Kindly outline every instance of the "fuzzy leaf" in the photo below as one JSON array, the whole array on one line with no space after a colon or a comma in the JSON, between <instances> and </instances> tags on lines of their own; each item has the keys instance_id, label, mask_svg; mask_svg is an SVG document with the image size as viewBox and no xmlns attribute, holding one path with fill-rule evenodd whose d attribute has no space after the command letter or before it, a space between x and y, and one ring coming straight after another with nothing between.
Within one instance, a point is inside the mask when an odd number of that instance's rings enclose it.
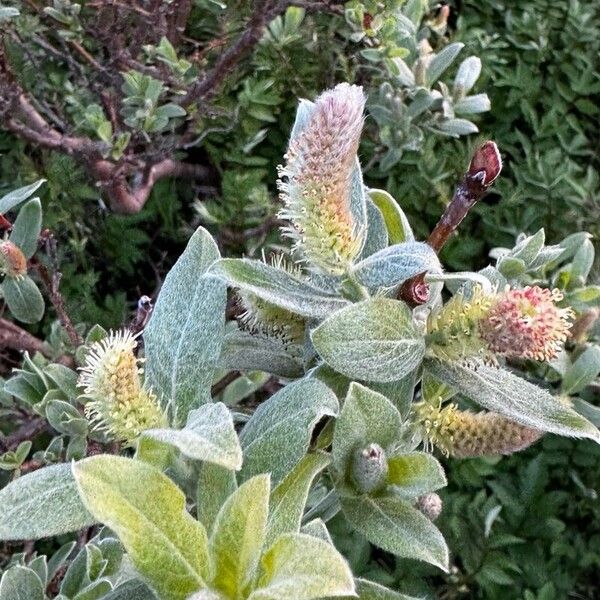
<instances>
[{"instance_id":1,"label":"fuzzy leaf","mask_svg":"<svg viewBox=\"0 0 600 600\"><path fill-rule=\"evenodd\" d=\"M448 549L442 535L429 519L422 514L408 502L394 497L375 497L363 496L361 497L341 497L342 508L349 522L373 544L398 556L422 560L437 566L446 571L448 570Z\"/></svg>"},{"instance_id":2,"label":"fuzzy leaf","mask_svg":"<svg viewBox=\"0 0 600 600\"><path fill-rule=\"evenodd\" d=\"M99 455L84 460L73 465L73 470L82 499L90 512L118 535L135 567L148 580L162 600L186 600L190 594L204 587L210 573L207 535L205 529L185 511L185 495L171 480L154 467L140 461L115 456Z\"/></svg>"},{"instance_id":3,"label":"fuzzy leaf","mask_svg":"<svg viewBox=\"0 0 600 600\"><path fill-rule=\"evenodd\" d=\"M398 380L416 368L424 357L425 345L422 337L418 334L413 325L411 311L403 302L381 297L377 297L350 306L332 315L313 331L311 336L314 347L321 357L333 368L348 377L367 381L386 382Z\"/></svg>"},{"instance_id":4,"label":"fuzzy leaf","mask_svg":"<svg viewBox=\"0 0 600 600\"><path fill-rule=\"evenodd\" d=\"M445 486L447 482L444 471L440 463L430 454L423 452L413 452L401 455L388 457L388 483L397 487L397 492L406 499L412 499Z\"/></svg>"},{"instance_id":5,"label":"fuzzy leaf","mask_svg":"<svg viewBox=\"0 0 600 600\"><path fill-rule=\"evenodd\" d=\"M316 318L322 318L339 309L348 305L348 301L332 295L297 277L282 269L255 260L245 259L220 259L211 270L212 273L224 279L230 286L243 289L270 303L302 316Z\"/></svg>"},{"instance_id":6,"label":"fuzzy leaf","mask_svg":"<svg viewBox=\"0 0 600 600\"><path fill-rule=\"evenodd\" d=\"M254 579L265 538L269 507L270 484L268 475L259 475L247 481L229 497L218 514L210 541L210 547L215 566L216 574L211 585L230 598L242 598Z\"/></svg>"},{"instance_id":7,"label":"fuzzy leaf","mask_svg":"<svg viewBox=\"0 0 600 600\"><path fill-rule=\"evenodd\" d=\"M270 472L272 484L277 485L303 457L307 452L315 425L325 416L337 416L339 409L338 400L331 390L322 382L312 379L303 379L288 385L259 406L240 434L240 440L244 455L244 462L240 476L243 481L256 474Z\"/></svg>"},{"instance_id":8,"label":"fuzzy leaf","mask_svg":"<svg viewBox=\"0 0 600 600\"><path fill-rule=\"evenodd\" d=\"M304 372L302 363L300 359L291 355L286 348L279 340L251 334L245 331L235 330L225 335L219 363L222 368L249 371L259 370L282 377L293 378L301 376Z\"/></svg>"},{"instance_id":9,"label":"fuzzy leaf","mask_svg":"<svg viewBox=\"0 0 600 600\"><path fill-rule=\"evenodd\" d=\"M102 600L156 600L156 596L152 592L145 583L136 579L134 580L130 580L120 585L106 595L102 596Z\"/></svg>"},{"instance_id":10,"label":"fuzzy leaf","mask_svg":"<svg viewBox=\"0 0 600 600\"><path fill-rule=\"evenodd\" d=\"M484 364L478 364L476 369L436 359L431 359L426 362L426 367L438 379L485 408L503 415L523 425L544 431L572 437L587 437L600 443L600 431L583 417L546 391L503 369L491 367Z\"/></svg>"},{"instance_id":11,"label":"fuzzy leaf","mask_svg":"<svg viewBox=\"0 0 600 600\"><path fill-rule=\"evenodd\" d=\"M198 476L197 507L198 519L204 526L209 534L211 533L218 514L221 508L227 499L237 488L236 478L234 471L225 468L212 463L207 462L202 465Z\"/></svg>"},{"instance_id":12,"label":"fuzzy leaf","mask_svg":"<svg viewBox=\"0 0 600 600\"><path fill-rule=\"evenodd\" d=\"M12 229L10 240L19 247L27 259L31 258L37 249L39 236L41 231L42 221L42 211L40 199L36 198L27 202L19 212Z\"/></svg>"},{"instance_id":13,"label":"fuzzy leaf","mask_svg":"<svg viewBox=\"0 0 600 600\"><path fill-rule=\"evenodd\" d=\"M438 273L442 271L437 256L431 247L421 242L404 242L386 248L370 256L356 265L353 272L359 282L373 290L394 288L414 276L426 272Z\"/></svg>"},{"instance_id":14,"label":"fuzzy leaf","mask_svg":"<svg viewBox=\"0 0 600 600\"><path fill-rule=\"evenodd\" d=\"M240 470L242 462L242 453L231 414L225 405L221 403L210 403L190 412L185 427L179 430L173 429L153 429L147 430L141 435L177 447L186 457L196 460L212 462L228 469Z\"/></svg>"},{"instance_id":15,"label":"fuzzy leaf","mask_svg":"<svg viewBox=\"0 0 600 600\"><path fill-rule=\"evenodd\" d=\"M6 277L1 285L4 298L13 317L25 323L35 323L41 320L43 316L45 307L43 298L37 286L29 276L26 275L18 278Z\"/></svg>"},{"instance_id":16,"label":"fuzzy leaf","mask_svg":"<svg viewBox=\"0 0 600 600\"><path fill-rule=\"evenodd\" d=\"M325 596L332 597L355 595L355 587L351 572L345 560L332 545L320 539L303 534L296 533L281 535L263 557L261 562L263 573L259 581L259 588L250 595L248 600L311 600Z\"/></svg>"},{"instance_id":17,"label":"fuzzy leaf","mask_svg":"<svg viewBox=\"0 0 600 600\"><path fill-rule=\"evenodd\" d=\"M69 464L60 464L46 467L18 478L0 490L0 540L20 540L35 539L63 534L93 525L96 521L85 508L79 497L76 484Z\"/></svg>"},{"instance_id":18,"label":"fuzzy leaf","mask_svg":"<svg viewBox=\"0 0 600 600\"><path fill-rule=\"evenodd\" d=\"M482 66L481 61L477 56L471 56L461 62L454 80L454 89L455 93L462 94L468 93L473 87L480 75Z\"/></svg>"},{"instance_id":19,"label":"fuzzy leaf","mask_svg":"<svg viewBox=\"0 0 600 600\"><path fill-rule=\"evenodd\" d=\"M219 258L218 249L210 234L200 227L191 238L185 250L167 276L163 285L151 318L144 332L145 347L147 362L146 375L149 385L171 412L176 426L185 423L189 411L210 400L210 390L214 371L220 354L225 318L226 290L221 281L205 274L212 263Z\"/></svg>"},{"instance_id":20,"label":"fuzzy leaf","mask_svg":"<svg viewBox=\"0 0 600 600\"><path fill-rule=\"evenodd\" d=\"M427 68L426 77L428 85L431 85L436 82L439 78L452 63L465 45L461 43L453 43L448 45L436 55L431 60Z\"/></svg>"},{"instance_id":21,"label":"fuzzy leaf","mask_svg":"<svg viewBox=\"0 0 600 600\"><path fill-rule=\"evenodd\" d=\"M387 229L390 244L398 244L404 242L410 242L415 240L413 232L407 217L393 197L386 191L378 189L370 189L369 196L382 213Z\"/></svg>"},{"instance_id":22,"label":"fuzzy leaf","mask_svg":"<svg viewBox=\"0 0 600 600\"><path fill-rule=\"evenodd\" d=\"M367 204L367 216L368 224L367 233L362 251L359 258L363 259L387 247L388 243L388 235L386 225L382 213L372 200L368 199Z\"/></svg>"},{"instance_id":23,"label":"fuzzy leaf","mask_svg":"<svg viewBox=\"0 0 600 600\"><path fill-rule=\"evenodd\" d=\"M414 597L408 596L392 590L374 582L358 578L355 581L359 600L423 600Z\"/></svg>"},{"instance_id":24,"label":"fuzzy leaf","mask_svg":"<svg viewBox=\"0 0 600 600\"><path fill-rule=\"evenodd\" d=\"M46 180L44 179L40 179L32 184L15 190L0 198L0 214L4 214L17 206L32 195Z\"/></svg>"},{"instance_id":25,"label":"fuzzy leaf","mask_svg":"<svg viewBox=\"0 0 600 600\"><path fill-rule=\"evenodd\" d=\"M44 587L38 575L32 569L17 565L9 569L4 573L0 582L0 600L44 600Z\"/></svg>"},{"instance_id":26,"label":"fuzzy leaf","mask_svg":"<svg viewBox=\"0 0 600 600\"><path fill-rule=\"evenodd\" d=\"M272 492L270 502L270 509L268 527L267 544L273 541L281 534L290 532L294 533L299 531L304 510L310 488L316 476L330 464L330 457L324 453L312 453L305 456Z\"/></svg>"},{"instance_id":27,"label":"fuzzy leaf","mask_svg":"<svg viewBox=\"0 0 600 600\"><path fill-rule=\"evenodd\" d=\"M334 436L332 449L333 463L339 475L343 476L347 469L354 451L371 443L375 443L385 449L398 439L402 425L402 419L400 414L390 401L382 395L354 382L350 386L341 413L335 424Z\"/></svg>"},{"instance_id":28,"label":"fuzzy leaf","mask_svg":"<svg viewBox=\"0 0 600 600\"><path fill-rule=\"evenodd\" d=\"M563 378L561 388L561 392L565 394L574 394L582 390L593 381L594 381L600 372L600 346L591 346L585 350L567 370Z\"/></svg>"}]
</instances>

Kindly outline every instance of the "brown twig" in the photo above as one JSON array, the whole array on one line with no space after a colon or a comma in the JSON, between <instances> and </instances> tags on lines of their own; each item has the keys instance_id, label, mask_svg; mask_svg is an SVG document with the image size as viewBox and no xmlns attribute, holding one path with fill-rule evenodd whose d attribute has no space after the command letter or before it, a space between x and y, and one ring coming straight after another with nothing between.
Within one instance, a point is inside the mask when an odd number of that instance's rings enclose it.
<instances>
[{"instance_id":1,"label":"brown twig","mask_svg":"<svg viewBox=\"0 0 600 600\"><path fill-rule=\"evenodd\" d=\"M39 417L35 417L4 438L0 437L0 447L3 452L14 450L23 442L31 439L43 432L49 430L48 422L43 418Z\"/></svg>"},{"instance_id":2,"label":"brown twig","mask_svg":"<svg viewBox=\"0 0 600 600\"><path fill-rule=\"evenodd\" d=\"M19 351L25 351L34 354L38 352L47 357L51 357L51 349L49 345L18 326L10 321L0 318L0 347L7 348Z\"/></svg>"},{"instance_id":3,"label":"brown twig","mask_svg":"<svg viewBox=\"0 0 600 600\"><path fill-rule=\"evenodd\" d=\"M221 393L228 385L240 377L241 373L238 371L231 371L211 387L211 396L214 397Z\"/></svg>"},{"instance_id":4,"label":"brown twig","mask_svg":"<svg viewBox=\"0 0 600 600\"><path fill-rule=\"evenodd\" d=\"M463 179L456 189L453 197L428 239L427 243L438 253L458 227L470 210L483 196L498 176L502 168L501 158L496 144L489 140L476 150L466 173ZM429 287L425 280L425 272L406 281L400 288L397 297L412 306L423 304L429 300Z\"/></svg>"}]
</instances>

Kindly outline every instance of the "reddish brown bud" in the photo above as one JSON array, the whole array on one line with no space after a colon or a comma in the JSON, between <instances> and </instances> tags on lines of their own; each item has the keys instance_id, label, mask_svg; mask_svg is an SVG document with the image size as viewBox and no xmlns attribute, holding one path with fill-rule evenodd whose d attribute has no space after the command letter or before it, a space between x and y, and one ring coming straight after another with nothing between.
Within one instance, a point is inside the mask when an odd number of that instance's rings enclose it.
<instances>
[{"instance_id":1,"label":"reddish brown bud","mask_svg":"<svg viewBox=\"0 0 600 600\"><path fill-rule=\"evenodd\" d=\"M424 281L424 273L408 280L401 286L398 294L398 298L404 301L412 307L424 304L429 300L430 294L430 286Z\"/></svg>"},{"instance_id":2,"label":"reddish brown bud","mask_svg":"<svg viewBox=\"0 0 600 600\"><path fill-rule=\"evenodd\" d=\"M10 221L1 213L0 214L0 230L8 230L12 229L12 225Z\"/></svg>"},{"instance_id":3,"label":"reddish brown bud","mask_svg":"<svg viewBox=\"0 0 600 600\"><path fill-rule=\"evenodd\" d=\"M10 241L0 242L0 270L10 277L19 277L25 275L27 272L27 260L20 248Z\"/></svg>"},{"instance_id":4,"label":"reddish brown bud","mask_svg":"<svg viewBox=\"0 0 600 600\"><path fill-rule=\"evenodd\" d=\"M467 176L481 178L481 184L487 187L492 184L499 175L502 169L502 160L497 145L492 141L486 141L480 148L475 151L467 172Z\"/></svg>"}]
</instances>

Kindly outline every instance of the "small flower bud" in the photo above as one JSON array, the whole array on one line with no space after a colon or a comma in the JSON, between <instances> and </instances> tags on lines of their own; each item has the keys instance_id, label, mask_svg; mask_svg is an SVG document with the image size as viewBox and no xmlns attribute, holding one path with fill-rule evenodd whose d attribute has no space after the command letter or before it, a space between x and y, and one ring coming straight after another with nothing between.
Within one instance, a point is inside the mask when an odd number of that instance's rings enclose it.
<instances>
[{"instance_id":1,"label":"small flower bud","mask_svg":"<svg viewBox=\"0 0 600 600\"><path fill-rule=\"evenodd\" d=\"M0 242L0 271L10 277L23 277L27 272L27 260L21 249L12 242L8 240Z\"/></svg>"},{"instance_id":2,"label":"small flower bud","mask_svg":"<svg viewBox=\"0 0 600 600\"><path fill-rule=\"evenodd\" d=\"M442 501L439 495L435 493L429 493L418 497L415 507L429 519L434 522L438 518L442 511L443 506Z\"/></svg>"},{"instance_id":3,"label":"small flower bud","mask_svg":"<svg viewBox=\"0 0 600 600\"><path fill-rule=\"evenodd\" d=\"M377 444L371 443L365 448L356 451L353 457L351 469L352 478L360 491L364 493L370 493L378 490L384 485L388 471L387 461L384 450Z\"/></svg>"},{"instance_id":4,"label":"small flower bud","mask_svg":"<svg viewBox=\"0 0 600 600\"><path fill-rule=\"evenodd\" d=\"M480 148L475 151L467 172L468 177L481 177L481 184L486 187L490 186L498 177L502 169L502 160L497 145L492 141L486 141Z\"/></svg>"}]
</instances>

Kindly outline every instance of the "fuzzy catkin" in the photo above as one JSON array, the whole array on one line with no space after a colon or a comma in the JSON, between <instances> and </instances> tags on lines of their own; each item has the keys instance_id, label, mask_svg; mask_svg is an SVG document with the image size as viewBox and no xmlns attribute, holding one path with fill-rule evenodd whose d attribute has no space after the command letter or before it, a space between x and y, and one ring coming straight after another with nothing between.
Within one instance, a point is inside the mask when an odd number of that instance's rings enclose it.
<instances>
[{"instance_id":1,"label":"fuzzy catkin","mask_svg":"<svg viewBox=\"0 0 600 600\"><path fill-rule=\"evenodd\" d=\"M352 179L357 159L357 152L362 129L365 97L361 87L344 83L322 94L316 100L308 121L301 133L291 140L286 156L286 165L280 168L279 188L284 206L279 216L290 222L290 226L284 229L284 234L293 239L295 247L311 267L328 273L341 274L359 253L364 233L354 222L351 209Z\"/></svg>"}]
</instances>

